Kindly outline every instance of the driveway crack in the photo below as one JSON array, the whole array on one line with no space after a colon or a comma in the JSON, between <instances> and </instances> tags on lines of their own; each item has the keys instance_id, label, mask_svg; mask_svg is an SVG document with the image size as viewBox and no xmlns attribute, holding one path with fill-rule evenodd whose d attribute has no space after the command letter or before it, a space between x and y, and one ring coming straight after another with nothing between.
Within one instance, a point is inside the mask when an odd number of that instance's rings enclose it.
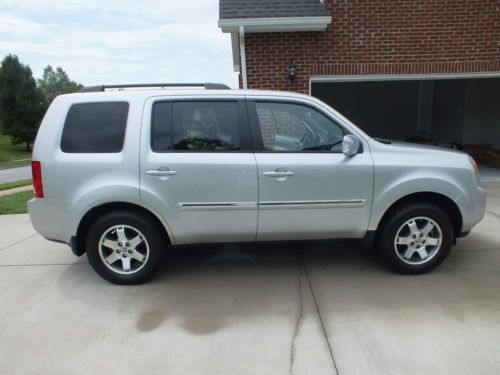
<instances>
[{"instance_id":1,"label":"driveway crack","mask_svg":"<svg viewBox=\"0 0 500 375\"><path fill-rule=\"evenodd\" d=\"M289 375L293 375L293 370L295 359L295 344L300 328L301 323L303 316L303 304L302 281L303 274L302 269L302 265L299 261L298 266L298 271L299 275L298 280L298 285L299 307L299 311L294 328L294 332L291 343L290 349Z\"/></svg>"},{"instance_id":2,"label":"driveway crack","mask_svg":"<svg viewBox=\"0 0 500 375\"><path fill-rule=\"evenodd\" d=\"M308 282L309 288L311 292L316 309L321 325L325 340L328 347L331 358L335 371L337 375L340 375L333 353L332 347L329 341L328 337L323 320L321 314L317 301L312 284L306 265L303 259L302 258L301 262Z\"/></svg>"}]
</instances>

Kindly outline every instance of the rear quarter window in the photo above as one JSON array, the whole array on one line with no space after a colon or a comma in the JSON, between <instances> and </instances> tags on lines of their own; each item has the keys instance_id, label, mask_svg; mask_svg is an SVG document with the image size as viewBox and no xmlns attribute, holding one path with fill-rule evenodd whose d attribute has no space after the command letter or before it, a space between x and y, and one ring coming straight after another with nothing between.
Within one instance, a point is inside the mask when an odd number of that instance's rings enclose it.
<instances>
[{"instance_id":1,"label":"rear quarter window","mask_svg":"<svg viewBox=\"0 0 500 375\"><path fill-rule=\"evenodd\" d=\"M61 141L61 150L66 153L117 153L122 152L129 108L128 102L103 102L101 103L81 103L72 105L67 114L63 130Z\"/></svg>"}]
</instances>

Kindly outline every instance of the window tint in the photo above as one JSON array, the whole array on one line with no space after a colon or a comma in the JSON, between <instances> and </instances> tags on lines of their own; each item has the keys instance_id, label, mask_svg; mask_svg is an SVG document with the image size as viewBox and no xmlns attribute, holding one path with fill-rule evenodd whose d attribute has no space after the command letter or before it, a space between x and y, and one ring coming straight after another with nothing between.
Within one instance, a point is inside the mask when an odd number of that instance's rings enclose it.
<instances>
[{"instance_id":1,"label":"window tint","mask_svg":"<svg viewBox=\"0 0 500 375\"><path fill-rule=\"evenodd\" d=\"M334 122L319 112L309 107L296 104L282 103L258 103L256 105L257 115L261 131L263 144L265 150L280 152L315 151L320 151L341 152L341 146L344 134L343 129Z\"/></svg>"},{"instance_id":2,"label":"window tint","mask_svg":"<svg viewBox=\"0 0 500 375\"><path fill-rule=\"evenodd\" d=\"M116 153L121 151L123 147L129 104L125 102L109 102L105 103L87 103L75 104L71 106L68 112L64 126L61 142L61 151L68 153Z\"/></svg>"},{"instance_id":3,"label":"window tint","mask_svg":"<svg viewBox=\"0 0 500 375\"><path fill-rule=\"evenodd\" d=\"M173 150L240 150L240 140L237 102L175 102L172 104L173 118Z\"/></svg>"},{"instance_id":4,"label":"window tint","mask_svg":"<svg viewBox=\"0 0 500 375\"><path fill-rule=\"evenodd\" d=\"M171 111L171 102L159 102L154 104L153 109L151 137L151 146L153 151L158 152L164 152L172 149L172 134Z\"/></svg>"}]
</instances>

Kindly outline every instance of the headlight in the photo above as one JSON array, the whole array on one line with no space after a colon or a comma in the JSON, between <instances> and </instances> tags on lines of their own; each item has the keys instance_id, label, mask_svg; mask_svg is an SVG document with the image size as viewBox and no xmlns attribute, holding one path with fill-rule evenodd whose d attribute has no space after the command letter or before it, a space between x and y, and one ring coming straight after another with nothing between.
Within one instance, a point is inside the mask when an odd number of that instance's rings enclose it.
<instances>
[{"instance_id":1,"label":"headlight","mask_svg":"<svg viewBox=\"0 0 500 375\"><path fill-rule=\"evenodd\" d=\"M469 156L469 161L472 166L473 169L476 176L478 177L480 176L479 171L477 164L473 158Z\"/></svg>"}]
</instances>

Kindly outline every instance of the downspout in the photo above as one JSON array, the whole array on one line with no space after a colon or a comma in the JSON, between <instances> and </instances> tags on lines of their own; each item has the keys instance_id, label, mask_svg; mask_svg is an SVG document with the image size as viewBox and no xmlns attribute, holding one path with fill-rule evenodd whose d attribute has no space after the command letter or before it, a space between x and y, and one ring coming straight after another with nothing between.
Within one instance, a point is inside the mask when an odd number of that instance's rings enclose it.
<instances>
[{"instance_id":1,"label":"downspout","mask_svg":"<svg viewBox=\"0 0 500 375\"><path fill-rule=\"evenodd\" d=\"M239 27L240 55L241 64L243 89L248 89L247 76L246 61L245 40L245 35L244 26L240 25Z\"/></svg>"}]
</instances>

